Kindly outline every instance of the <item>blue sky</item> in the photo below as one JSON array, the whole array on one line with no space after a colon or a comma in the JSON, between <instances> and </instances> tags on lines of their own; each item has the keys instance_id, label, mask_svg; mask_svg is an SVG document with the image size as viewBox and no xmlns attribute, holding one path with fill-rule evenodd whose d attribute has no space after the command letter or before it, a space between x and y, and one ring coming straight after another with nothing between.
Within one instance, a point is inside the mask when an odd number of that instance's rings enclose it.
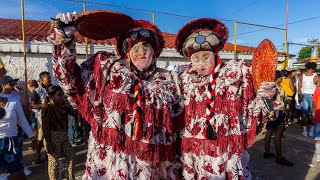
<instances>
[{"instance_id":1,"label":"blue sky","mask_svg":"<svg viewBox=\"0 0 320 180\"><path fill-rule=\"evenodd\" d=\"M286 21L285 14L285 10L286 0L204 0L198 1L192 0L87 0L93 2L114 5L120 7L114 7L87 3L87 10L100 9L105 9L123 12L131 16L136 19L146 19L151 21L151 12L138 11L126 8L135 8L182 15L196 17L208 17L220 19L228 26L230 33L229 42L233 42L233 31L234 29L232 21L223 21L226 19L265 25L274 26L282 25L283 29ZM78 12L83 11L82 3L62 0L25 0L25 13L26 19L41 20L48 20L56 14L60 12L76 11ZM284 32L280 30L268 29L261 31L255 31L263 28L245 25L237 25L237 31L238 35L237 42L242 45L257 46L263 39L268 38L274 43L278 51L282 51L282 45L284 41ZM306 43L309 38L316 38L320 37L320 17L312 20L289 24L288 37L288 42L293 42ZM289 23L316 17L320 16L319 14L320 0L289 0ZM186 23L193 19L188 18L155 13L155 22L161 30L165 32L175 33ZM0 18L21 18L21 8L19 0L14 0L8 1L2 0L0 3ZM290 53L297 54L301 46L290 45Z\"/></svg>"}]
</instances>

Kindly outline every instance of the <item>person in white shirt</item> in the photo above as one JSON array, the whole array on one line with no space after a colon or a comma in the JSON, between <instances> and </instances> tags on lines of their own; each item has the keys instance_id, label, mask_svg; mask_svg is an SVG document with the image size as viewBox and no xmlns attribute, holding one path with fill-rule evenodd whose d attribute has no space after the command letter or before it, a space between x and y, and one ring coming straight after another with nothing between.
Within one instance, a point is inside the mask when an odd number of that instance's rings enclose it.
<instances>
[{"instance_id":1,"label":"person in white shirt","mask_svg":"<svg viewBox=\"0 0 320 180\"><path fill-rule=\"evenodd\" d=\"M319 78L315 72L317 65L315 62L307 62L305 66L307 71L303 74L300 76L299 81L298 87L299 101L301 105L302 120L303 130L302 135L304 136L308 136L306 124L307 117L311 111L312 109L312 103L313 105L312 98L313 94L319 82ZM313 136L313 126L310 126L309 136Z\"/></svg>"},{"instance_id":2,"label":"person in white shirt","mask_svg":"<svg viewBox=\"0 0 320 180\"><path fill-rule=\"evenodd\" d=\"M33 133L31 127L28 122L25 116L19 97L16 93L12 93L14 90L14 86L17 80L9 76L4 76L0 78L0 84L2 88L2 92L0 94L0 108L3 108L5 110L5 114L0 120L0 178L6 178L6 173L9 173L9 179L17 179L21 180L25 179L24 168L22 159L23 157L21 146L19 146L18 139L18 131L17 126L19 125L29 138L34 138Z\"/></svg>"}]
</instances>

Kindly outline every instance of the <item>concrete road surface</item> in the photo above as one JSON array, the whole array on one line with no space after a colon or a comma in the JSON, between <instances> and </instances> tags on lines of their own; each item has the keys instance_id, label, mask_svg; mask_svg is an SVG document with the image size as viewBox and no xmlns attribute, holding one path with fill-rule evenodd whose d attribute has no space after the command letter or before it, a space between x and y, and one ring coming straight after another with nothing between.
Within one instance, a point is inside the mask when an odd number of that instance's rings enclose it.
<instances>
[{"instance_id":1,"label":"concrete road surface","mask_svg":"<svg viewBox=\"0 0 320 180\"><path fill-rule=\"evenodd\" d=\"M276 164L274 159L263 159L264 145L264 136L260 134L256 136L256 140L253 146L250 150L251 156L250 165L250 169L254 179L261 180L310 180L320 180L320 163L315 167L310 168L309 164L314 162L313 161L315 149L312 137L304 137L300 135L301 129L299 126L291 125L285 130L283 141L283 156L294 163L294 167L287 167ZM35 165L31 165L33 153L28 147L30 145L30 141L26 141L24 148L24 153L25 163L33 173L29 177L30 180L48 180L47 169L47 161L45 152L43 149L41 164ZM75 170L77 179L81 179L81 175L83 174L85 169L86 153L87 146L83 144L75 147L76 153L76 166ZM271 152L275 152L274 145L272 139Z\"/></svg>"}]
</instances>

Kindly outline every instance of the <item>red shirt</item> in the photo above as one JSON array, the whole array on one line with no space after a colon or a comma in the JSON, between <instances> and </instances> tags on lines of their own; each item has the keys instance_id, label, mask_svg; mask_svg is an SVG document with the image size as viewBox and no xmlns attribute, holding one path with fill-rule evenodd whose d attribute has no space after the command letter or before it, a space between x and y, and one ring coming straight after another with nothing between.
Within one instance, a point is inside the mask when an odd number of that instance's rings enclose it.
<instances>
[{"instance_id":1,"label":"red shirt","mask_svg":"<svg viewBox=\"0 0 320 180\"><path fill-rule=\"evenodd\" d=\"M320 123L320 87L317 87L313 95L313 101L315 102L316 106L316 111L315 118L313 120L314 123Z\"/></svg>"}]
</instances>

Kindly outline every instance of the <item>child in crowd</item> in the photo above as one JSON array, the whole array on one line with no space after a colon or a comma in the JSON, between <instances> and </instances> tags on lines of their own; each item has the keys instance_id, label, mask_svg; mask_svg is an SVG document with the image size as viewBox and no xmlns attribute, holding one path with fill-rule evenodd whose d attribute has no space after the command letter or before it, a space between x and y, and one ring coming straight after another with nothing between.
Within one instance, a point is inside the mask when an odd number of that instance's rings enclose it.
<instances>
[{"instance_id":1,"label":"child in crowd","mask_svg":"<svg viewBox=\"0 0 320 180\"><path fill-rule=\"evenodd\" d=\"M77 145L78 135L77 127L78 123L77 125L78 119L78 115L77 110L75 105L73 106L72 106L74 110L75 108L76 115L74 116L69 114L68 117L68 134L69 140L72 145L72 146L76 146ZM66 98L67 99L70 104L71 102L71 101L67 95Z\"/></svg>"},{"instance_id":2,"label":"child in crowd","mask_svg":"<svg viewBox=\"0 0 320 180\"><path fill-rule=\"evenodd\" d=\"M63 91L60 86L52 86L48 88L48 94L50 98L50 102L43 107L42 109L43 133L45 141L45 146L47 150L48 158L48 172L50 180L56 180L58 176L58 163L59 158L66 157L68 161L68 179L74 179L74 171L73 173L74 165L74 152L72 148L71 144L68 138L68 114L75 116L75 111L66 99Z\"/></svg>"},{"instance_id":3,"label":"child in crowd","mask_svg":"<svg viewBox=\"0 0 320 180\"><path fill-rule=\"evenodd\" d=\"M38 94L36 90L39 86L37 81L35 80L29 80L27 83L27 87L30 92L30 107L32 110L32 118L31 116L32 121L31 122L35 138L36 137L38 137L38 119L37 117L39 116L41 108L42 108L42 104L40 95ZM33 162L35 164L39 163L40 157L40 152L41 148L39 146L38 148L39 144L40 143L37 142L33 143L33 148L35 152L35 154Z\"/></svg>"}]
</instances>

